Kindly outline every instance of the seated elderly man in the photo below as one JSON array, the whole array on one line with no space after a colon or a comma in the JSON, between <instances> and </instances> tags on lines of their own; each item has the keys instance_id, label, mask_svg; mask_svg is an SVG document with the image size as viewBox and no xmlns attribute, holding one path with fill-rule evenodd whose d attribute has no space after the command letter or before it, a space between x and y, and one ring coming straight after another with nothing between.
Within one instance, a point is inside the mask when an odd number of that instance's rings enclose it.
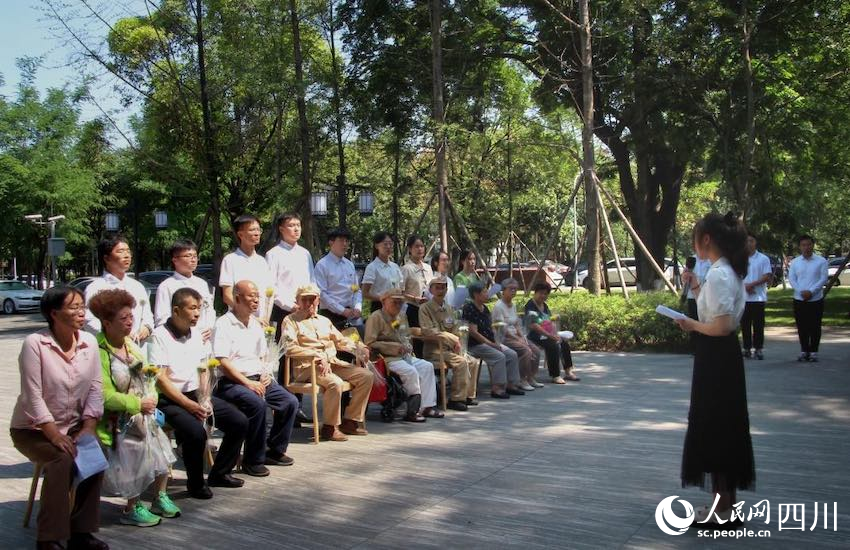
<instances>
[{"instance_id":1,"label":"seated elderly man","mask_svg":"<svg viewBox=\"0 0 850 550\"><path fill-rule=\"evenodd\" d=\"M404 420L411 422L424 422L427 417L442 419L445 415L436 409L436 387L433 363L414 357L410 340L410 330L405 321L399 318L405 297L401 289L393 288L382 294L382 309L374 312L367 319L365 334L365 341L368 346L383 355L389 370L398 375L408 396L407 413Z\"/></svg>"},{"instance_id":2,"label":"seated elderly man","mask_svg":"<svg viewBox=\"0 0 850 550\"><path fill-rule=\"evenodd\" d=\"M365 428L365 413L373 381L373 375L370 370L347 363L337 357L337 350L359 355L367 362L369 352L367 347L343 336L328 318L317 314L321 291L311 284L297 288L295 298L298 308L283 320L282 336L286 343L286 354L291 357L296 374L294 380L300 382L309 382L311 375L311 362L318 359L316 370L318 385L324 389L323 404L324 423L319 434L322 440L347 441L346 434L364 436L368 434ZM351 399L341 419L340 407L343 380L352 385Z\"/></svg>"},{"instance_id":3,"label":"seated elderly man","mask_svg":"<svg viewBox=\"0 0 850 550\"><path fill-rule=\"evenodd\" d=\"M267 371L265 361L268 348L263 327L255 316L259 306L259 292L254 282L243 280L236 283L233 293L234 301L232 309L216 321L213 336L213 352L221 364L220 370L223 375L216 388L216 396L235 405L248 419L242 470L249 475L258 477L269 476L269 471L265 465L290 465L295 461L285 454L290 440L298 404L296 397L280 386ZM266 439L266 418L267 406L274 411L273 424Z\"/></svg>"},{"instance_id":4,"label":"seated elderly man","mask_svg":"<svg viewBox=\"0 0 850 550\"><path fill-rule=\"evenodd\" d=\"M212 493L208 486L235 488L243 486L244 481L232 476L248 425L246 416L232 404L212 396L207 408L199 402L200 376L209 376L208 372L199 373L199 367L207 363L209 346L197 325L204 307L203 297L195 288L184 287L176 290L171 298L171 313L161 325L154 329L149 346L149 362L161 368L159 379L160 398L157 407L164 413L167 423L173 427L182 446L182 457L187 471L187 486L190 496L201 499L212 498ZM211 469L206 483L203 473L203 453L207 443L207 432L205 425L211 412L215 426L225 434Z\"/></svg>"},{"instance_id":5,"label":"seated elderly man","mask_svg":"<svg viewBox=\"0 0 850 550\"><path fill-rule=\"evenodd\" d=\"M475 360L461 353L458 325L454 318L454 310L446 301L448 279L441 274L429 281L429 290L433 298L420 307L419 316L420 325L423 336L435 336L439 342L426 341L424 348L424 357L431 362L439 360L439 351L442 350L443 358L448 367L452 369L452 389L447 408L460 411L466 411L469 405L477 405L477 401L472 398L474 388L470 384L470 374L475 369Z\"/></svg>"}]
</instances>

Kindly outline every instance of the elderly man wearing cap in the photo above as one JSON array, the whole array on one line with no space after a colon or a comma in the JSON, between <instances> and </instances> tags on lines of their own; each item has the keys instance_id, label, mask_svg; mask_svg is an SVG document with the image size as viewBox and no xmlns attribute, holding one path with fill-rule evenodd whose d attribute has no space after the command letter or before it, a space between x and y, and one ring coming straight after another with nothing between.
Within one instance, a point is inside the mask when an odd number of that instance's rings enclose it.
<instances>
[{"instance_id":1,"label":"elderly man wearing cap","mask_svg":"<svg viewBox=\"0 0 850 550\"><path fill-rule=\"evenodd\" d=\"M470 383L470 375L475 365L475 360L461 353L460 339L458 335L458 325L455 321L453 308L446 301L448 279L441 274L429 280L429 290L432 298L419 309L419 320L423 336L437 336L438 342L426 341L424 349L424 357L432 362L439 359L439 350L442 349L443 358L448 367L452 369L452 389L447 408L460 411L466 411L469 405L477 405L477 401L472 398L473 392Z\"/></svg>"},{"instance_id":2,"label":"elderly man wearing cap","mask_svg":"<svg viewBox=\"0 0 850 550\"><path fill-rule=\"evenodd\" d=\"M383 355L389 370L398 375L408 396L407 414L404 419L411 422L424 422L426 417L441 418L446 416L435 408L437 395L433 363L414 357L408 336L403 333L406 322L399 319L405 296L399 288L391 288L382 295L382 308L369 316L366 325L366 344Z\"/></svg>"},{"instance_id":3,"label":"elderly man wearing cap","mask_svg":"<svg viewBox=\"0 0 850 550\"><path fill-rule=\"evenodd\" d=\"M315 282L321 292L319 313L327 317L337 329L342 330L348 326L354 326L363 337L362 304L362 294L354 264L345 256L348 250L351 236L347 229L336 228L328 234L329 252L316 265L314 274Z\"/></svg>"},{"instance_id":4,"label":"elderly man wearing cap","mask_svg":"<svg viewBox=\"0 0 850 550\"><path fill-rule=\"evenodd\" d=\"M313 284L300 287L296 290L295 297L298 309L283 320L282 335L286 342L286 354L292 357L295 369L295 381L310 382L310 366L312 361L317 360L317 383L324 389L323 404L324 421L320 435L323 440L347 441L346 435L368 435L365 426L365 413L373 381L373 375L370 370L347 363L337 357L337 350L359 355L366 362L369 352L367 347L343 336L327 317L318 314L317 310L321 293ZM352 385L351 399L341 419L340 406L343 380Z\"/></svg>"},{"instance_id":5,"label":"elderly man wearing cap","mask_svg":"<svg viewBox=\"0 0 850 550\"><path fill-rule=\"evenodd\" d=\"M499 322L504 323L504 338L503 343L517 353L522 381L519 387L525 391L532 391L536 388L541 388L544 386L535 379L540 363L540 348L529 343L524 334L522 322L519 317L516 307L513 303L513 299L516 294L519 285L517 279L507 278L501 282L502 288L501 299L493 306L492 317L494 323Z\"/></svg>"}]
</instances>

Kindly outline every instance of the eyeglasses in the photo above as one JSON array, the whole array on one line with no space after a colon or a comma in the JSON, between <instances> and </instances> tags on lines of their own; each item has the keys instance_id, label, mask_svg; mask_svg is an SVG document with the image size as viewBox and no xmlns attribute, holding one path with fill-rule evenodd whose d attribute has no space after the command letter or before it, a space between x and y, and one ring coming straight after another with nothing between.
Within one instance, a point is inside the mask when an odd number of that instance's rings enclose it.
<instances>
[{"instance_id":1,"label":"eyeglasses","mask_svg":"<svg viewBox=\"0 0 850 550\"><path fill-rule=\"evenodd\" d=\"M198 254L194 253L185 253L187 254L182 254L177 256L177 257L189 260L193 259L197 259L199 258Z\"/></svg>"},{"instance_id":2,"label":"eyeglasses","mask_svg":"<svg viewBox=\"0 0 850 550\"><path fill-rule=\"evenodd\" d=\"M84 304L79 304L81 305L66 306L65 309L74 314L81 313L79 312L84 312L88 309L87 308Z\"/></svg>"}]
</instances>

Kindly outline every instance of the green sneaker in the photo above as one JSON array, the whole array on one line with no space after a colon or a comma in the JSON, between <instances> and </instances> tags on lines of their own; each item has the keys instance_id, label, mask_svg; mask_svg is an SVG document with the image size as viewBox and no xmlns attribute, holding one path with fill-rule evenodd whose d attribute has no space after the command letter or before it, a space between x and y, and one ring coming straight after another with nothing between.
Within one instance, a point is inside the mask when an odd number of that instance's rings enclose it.
<instances>
[{"instance_id":1,"label":"green sneaker","mask_svg":"<svg viewBox=\"0 0 850 550\"><path fill-rule=\"evenodd\" d=\"M119 521L123 524L128 525L132 525L140 527L149 527L158 525L161 521L160 517L152 513L141 503L141 502L137 502L129 513L124 511Z\"/></svg>"},{"instance_id":2,"label":"green sneaker","mask_svg":"<svg viewBox=\"0 0 850 550\"><path fill-rule=\"evenodd\" d=\"M174 503L167 494L165 491L159 492L158 496L152 504L151 509L152 512L162 517L169 518L177 517L181 515L181 511Z\"/></svg>"}]
</instances>

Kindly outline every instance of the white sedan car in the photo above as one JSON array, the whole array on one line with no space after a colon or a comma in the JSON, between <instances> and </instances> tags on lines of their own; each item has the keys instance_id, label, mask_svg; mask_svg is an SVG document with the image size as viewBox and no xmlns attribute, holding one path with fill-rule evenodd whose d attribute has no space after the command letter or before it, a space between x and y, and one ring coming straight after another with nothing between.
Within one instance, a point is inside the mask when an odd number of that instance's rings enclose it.
<instances>
[{"instance_id":1,"label":"white sedan car","mask_svg":"<svg viewBox=\"0 0 850 550\"><path fill-rule=\"evenodd\" d=\"M828 273L830 280L835 274L844 261L844 257L837 257L829 260ZM837 285L842 286L850 286L850 264L848 264L839 276L838 279Z\"/></svg>"},{"instance_id":2,"label":"white sedan car","mask_svg":"<svg viewBox=\"0 0 850 550\"><path fill-rule=\"evenodd\" d=\"M40 301L43 292L32 287L20 281L12 280L0 281L0 302L3 312L7 314L11 314L20 311L30 311L39 309Z\"/></svg>"}]
</instances>

